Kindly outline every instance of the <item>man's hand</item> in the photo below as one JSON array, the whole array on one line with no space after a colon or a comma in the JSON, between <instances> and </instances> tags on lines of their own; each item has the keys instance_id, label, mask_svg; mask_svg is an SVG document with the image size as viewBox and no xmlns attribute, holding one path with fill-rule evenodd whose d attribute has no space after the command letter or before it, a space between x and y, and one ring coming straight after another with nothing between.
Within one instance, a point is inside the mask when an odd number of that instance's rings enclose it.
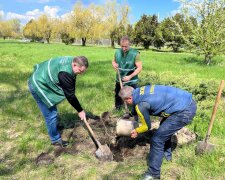
<instances>
[{"instance_id":1,"label":"man's hand","mask_svg":"<svg viewBox=\"0 0 225 180\"><path fill-rule=\"evenodd\" d=\"M124 82L128 81L132 78L129 76L124 76L122 79Z\"/></svg>"},{"instance_id":2,"label":"man's hand","mask_svg":"<svg viewBox=\"0 0 225 180\"><path fill-rule=\"evenodd\" d=\"M84 110L78 113L78 114L81 120L85 120L83 119L86 118L86 113L84 111Z\"/></svg>"},{"instance_id":3,"label":"man's hand","mask_svg":"<svg viewBox=\"0 0 225 180\"><path fill-rule=\"evenodd\" d=\"M122 117L124 119L129 119L131 116L127 111Z\"/></svg>"},{"instance_id":4,"label":"man's hand","mask_svg":"<svg viewBox=\"0 0 225 180\"><path fill-rule=\"evenodd\" d=\"M138 135L137 131L135 129L131 131L131 138L136 138Z\"/></svg>"},{"instance_id":5,"label":"man's hand","mask_svg":"<svg viewBox=\"0 0 225 180\"><path fill-rule=\"evenodd\" d=\"M112 61L112 65L115 70L119 69L118 68L118 64L114 61Z\"/></svg>"}]
</instances>

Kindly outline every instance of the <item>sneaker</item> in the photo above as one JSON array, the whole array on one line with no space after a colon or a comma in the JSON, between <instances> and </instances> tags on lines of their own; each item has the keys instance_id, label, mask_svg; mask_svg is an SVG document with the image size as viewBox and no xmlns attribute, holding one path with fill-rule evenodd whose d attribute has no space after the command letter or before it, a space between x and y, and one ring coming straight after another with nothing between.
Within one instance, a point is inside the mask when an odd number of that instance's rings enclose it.
<instances>
[{"instance_id":1,"label":"sneaker","mask_svg":"<svg viewBox=\"0 0 225 180\"><path fill-rule=\"evenodd\" d=\"M160 180L160 177L155 177L151 175L147 172L143 175L143 180Z\"/></svg>"},{"instance_id":2,"label":"sneaker","mask_svg":"<svg viewBox=\"0 0 225 180\"><path fill-rule=\"evenodd\" d=\"M57 141L53 143L51 143L51 145L64 147L68 146L69 142L67 141L60 140L58 141Z\"/></svg>"}]
</instances>

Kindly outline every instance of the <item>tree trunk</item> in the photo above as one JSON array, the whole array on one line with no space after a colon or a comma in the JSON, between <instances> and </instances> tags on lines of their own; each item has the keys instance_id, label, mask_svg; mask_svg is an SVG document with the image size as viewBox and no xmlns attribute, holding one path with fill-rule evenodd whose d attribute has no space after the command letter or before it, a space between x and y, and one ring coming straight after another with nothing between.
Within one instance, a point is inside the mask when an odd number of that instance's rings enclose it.
<instances>
[{"instance_id":1,"label":"tree trunk","mask_svg":"<svg viewBox=\"0 0 225 180\"><path fill-rule=\"evenodd\" d=\"M205 55L205 62L207 65L211 65L210 64L212 60L212 55L207 53Z\"/></svg>"},{"instance_id":2,"label":"tree trunk","mask_svg":"<svg viewBox=\"0 0 225 180\"><path fill-rule=\"evenodd\" d=\"M143 43L144 49L149 49L149 43L145 41Z\"/></svg>"},{"instance_id":3,"label":"tree trunk","mask_svg":"<svg viewBox=\"0 0 225 180\"><path fill-rule=\"evenodd\" d=\"M115 39L111 38L111 48L115 48L115 45L114 40Z\"/></svg>"},{"instance_id":4,"label":"tree trunk","mask_svg":"<svg viewBox=\"0 0 225 180\"><path fill-rule=\"evenodd\" d=\"M82 46L86 46L86 37L84 38L82 38Z\"/></svg>"},{"instance_id":5,"label":"tree trunk","mask_svg":"<svg viewBox=\"0 0 225 180\"><path fill-rule=\"evenodd\" d=\"M46 38L47 43L49 44L50 42L50 38Z\"/></svg>"}]
</instances>

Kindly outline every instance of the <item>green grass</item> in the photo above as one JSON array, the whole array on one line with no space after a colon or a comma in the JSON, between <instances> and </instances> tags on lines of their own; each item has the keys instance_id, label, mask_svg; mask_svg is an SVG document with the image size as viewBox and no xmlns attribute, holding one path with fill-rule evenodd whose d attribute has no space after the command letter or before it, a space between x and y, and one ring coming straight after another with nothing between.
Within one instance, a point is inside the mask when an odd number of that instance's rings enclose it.
<instances>
[{"instance_id":1,"label":"green grass","mask_svg":"<svg viewBox=\"0 0 225 180\"><path fill-rule=\"evenodd\" d=\"M85 55L89 60L90 65L88 70L83 76L78 76L77 80L76 93L84 109L88 112L98 115L105 111L111 111L114 103L114 88L115 72L111 65L111 61L114 55L115 50L107 47L97 47L89 46L87 47L58 44L21 43L16 41L0 41L0 122L0 179L34 179L38 178L43 179L101 179L139 179L146 168L146 159L131 159L120 163L112 162L103 164L98 162L93 156L84 152L78 154L74 156L70 155L61 155L51 166L38 167L35 165L33 159L42 152L52 151L42 116L27 88L27 80L31 73L35 64L48 59L52 57L70 55L74 56L81 55ZM184 53L157 52L149 50L140 50L141 56L143 63L143 70L140 76L141 81L140 84L155 83L173 85L187 90L193 93L198 105L198 111L193 123L188 127L199 135L199 139L203 139L207 129L208 124L211 114L220 80L225 78L224 61L221 61L224 57L217 57L220 61L218 65L208 66L203 65L199 57L192 54ZM224 138L225 134L225 123L224 119L225 115L225 99L223 90L223 96L217 114L210 141L215 144L217 148L212 154L208 154L201 156L194 156L194 149L198 142L175 149L174 154L173 162L163 162L162 171L162 175L163 179L225 179L225 142ZM67 119L78 118L74 116L75 110L65 101L58 106L58 108L61 118L66 122Z\"/></svg>"}]
</instances>

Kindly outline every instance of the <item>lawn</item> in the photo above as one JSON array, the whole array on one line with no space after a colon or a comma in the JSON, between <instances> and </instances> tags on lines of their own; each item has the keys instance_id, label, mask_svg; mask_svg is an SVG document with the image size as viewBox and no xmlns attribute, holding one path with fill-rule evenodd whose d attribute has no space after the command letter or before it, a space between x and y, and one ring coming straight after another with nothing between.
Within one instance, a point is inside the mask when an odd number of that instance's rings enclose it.
<instances>
[{"instance_id":1,"label":"lawn","mask_svg":"<svg viewBox=\"0 0 225 180\"><path fill-rule=\"evenodd\" d=\"M115 49L104 47L89 46L87 47L59 44L49 44L25 43L14 41L4 41L0 40L0 47L0 118L0 179L116 179L140 179L141 175L146 169L146 158L138 159L133 158L120 162L111 162L101 163L91 154L84 152L80 152L76 155L64 154L57 158L51 165L45 166L36 166L34 159L42 152L51 152L53 149L49 142L44 121L36 105L27 88L27 80L32 72L34 65L52 57L72 55L72 56L85 55L89 60L89 69L85 74L77 78L76 94L83 108L89 113L99 115L106 111L112 111L114 103L114 88L115 72L111 65L111 61L114 55ZM204 138L211 115L220 80L225 78L224 63L225 65L224 57L217 57L220 62L216 65L206 66L199 60L202 58L188 53L182 53L160 52L149 50L140 50L141 56L143 63L143 70L140 75L140 85L150 83L172 85L192 92L198 106L197 114L193 123L187 127L198 135L198 140L194 143L177 148L173 153L174 157L172 162L163 162L162 171L162 179L225 179L225 123L224 119L225 113L225 90L223 90L222 98L217 113L210 140L210 142L216 144L216 148L213 153L196 156L194 150L198 141ZM78 119L75 110L65 101L58 106L58 110L61 118L65 120L72 119Z\"/></svg>"}]
</instances>

